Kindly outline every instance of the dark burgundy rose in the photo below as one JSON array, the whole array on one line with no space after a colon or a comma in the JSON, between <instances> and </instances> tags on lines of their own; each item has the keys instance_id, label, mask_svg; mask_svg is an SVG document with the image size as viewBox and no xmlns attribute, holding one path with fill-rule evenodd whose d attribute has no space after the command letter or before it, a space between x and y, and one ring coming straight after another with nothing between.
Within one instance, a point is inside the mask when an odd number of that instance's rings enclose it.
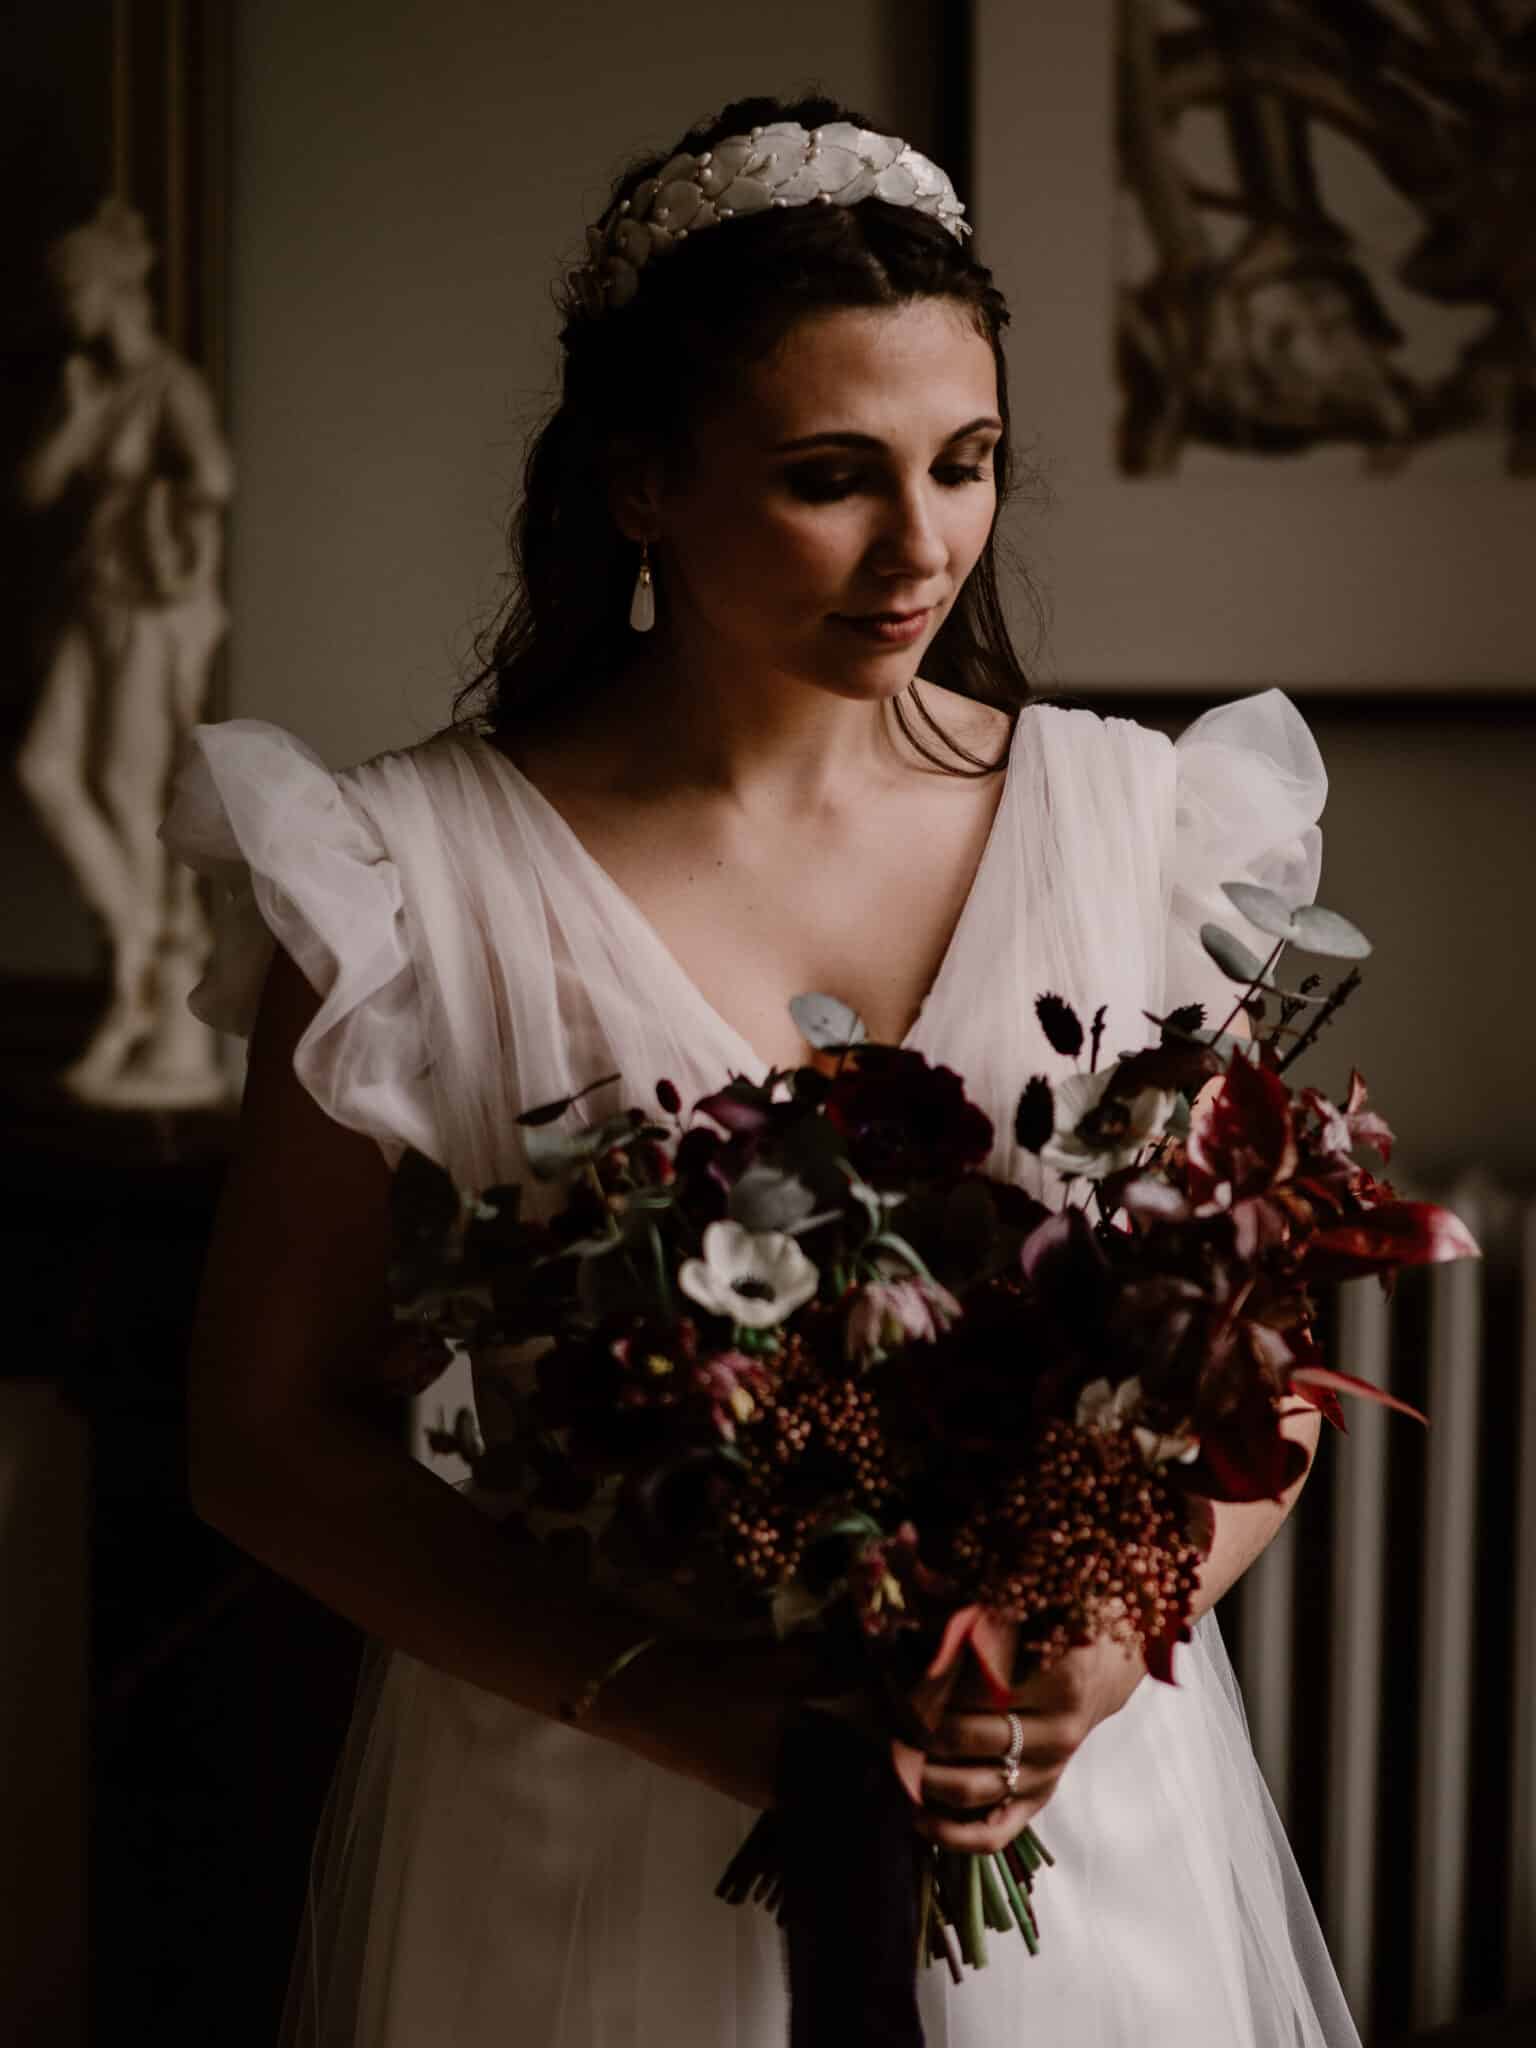
<instances>
[{"instance_id":1,"label":"dark burgundy rose","mask_svg":"<svg viewBox=\"0 0 1536 2048\"><path fill-rule=\"evenodd\" d=\"M991 1149L994 1133L990 1119L966 1098L960 1077L947 1066L931 1066L919 1052L895 1048L862 1047L835 1080L827 1099L826 1115L847 1142L854 1166L870 1180L946 1179L978 1166Z\"/></svg>"},{"instance_id":2,"label":"dark burgundy rose","mask_svg":"<svg viewBox=\"0 0 1536 2048\"><path fill-rule=\"evenodd\" d=\"M912 1406L915 1427L928 1441L939 1441L961 1456L987 1457L1001 1446L1026 1441L1032 1436L1043 1393L1039 1369L1049 1356L1041 1348L1038 1321L1029 1301L1017 1284L979 1289L970 1296L965 1316L909 1361L911 1369L903 1374L903 1393Z\"/></svg>"}]
</instances>

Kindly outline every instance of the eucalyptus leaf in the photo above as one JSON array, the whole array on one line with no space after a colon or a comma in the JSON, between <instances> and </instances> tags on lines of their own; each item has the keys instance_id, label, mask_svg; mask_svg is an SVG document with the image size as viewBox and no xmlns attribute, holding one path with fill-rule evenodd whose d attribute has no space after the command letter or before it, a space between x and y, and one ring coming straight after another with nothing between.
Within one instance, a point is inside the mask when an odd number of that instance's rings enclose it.
<instances>
[{"instance_id":1,"label":"eucalyptus leaf","mask_svg":"<svg viewBox=\"0 0 1536 2048\"><path fill-rule=\"evenodd\" d=\"M924 1260L907 1239L890 1230L880 1230L868 1240L871 1247L890 1250L907 1263L913 1272L926 1279L932 1280L933 1276Z\"/></svg>"},{"instance_id":2,"label":"eucalyptus leaf","mask_svg":"<svg viewBox=\"0 0 1536 2048\"><path fill-rule=\"evenodd\" d=\"M849 1192L864 1209L869 1219L872 1230L879 1231L887 1215L908 1199L904 1192L884 1193L864 1182L850 1162L840 1159L837 1163L847 1179Z\"/></svg>"},{"instance_id":3,"label":"eucalyptus leaf","mask_svg":"<svg viewBox=\"0 0 1536 2048\"><path fill-rule=\"evenodd\" d=\"M1206 952L1230 979L1245 984L1257 981L1262 985L1263 963L1237 938L1215 923L1204 923L1200 929L1200 939Z\"/></svg>"},{"instance_id":4,"label":"eucalyptus leaf","mask_svg":"<svg viewBox=\"0 0 1536 2048\"><path fill-rule=\"evenodd\" d=\"M818 1619L834 1597L834 1590L818 1594L812 1592L796 1579L775 1588L770 1601L770 1612L775 1633L780 1639Z\"/></svg>"},{"instance_id":5,"label":"eucalyptus leaf","mask_svg":"<svg viewBox=\"0 0 1536 2048\"><path fill-rule=\"evenodd\" d=\"M1362 959L1372 954L1372 944L1360 929L1341 915L1317 905L1305 905L1295 912L1296 935L1293 942L1305 951L1331 958Z\"/></svg>"},{"instance_id":6,"label":"eucalyptus leaf","mask_svg":"<svg viewBox=\"0 0 1536 2048\"><path fill-rule=\"evenodd\" d=\"M559 1119L577 1102L595 1090L619 1081L622 1077L617 1073L596 1079L571 1095L526 1110L513 1120L518 1124L525 1127L538 1127Z\"/></svg>"},{"instance_id":7,"label":"eucalyptus leaf","mask_svg":"<svg viewBox=\"0 0 1536 2048\"><path fill-rule=\"evenodd\" d=\"M561 1255L587 1259L605 1256L623 1247L626 1241L621 1234L595 1235L574 1240L561 1247Z\"/></svg>"},{"instance_id":8,"label":"eucalyptus leaf","mask_svg":"<svg viewBox=\"0 0 1536 2048\"><path fill-rule=\"evenodd\" d=\"M1237 910L1259 929L1275 937L1290 940L1296 940L1295 908L1275 892L1260 885L1240 882L1228 882L1221 885L1222 891Z\"/></svg>"},{"instance_id":9,"label":"eucalyptus leaf","mask_svg":"<svg viewBox=\"0 0 1536 2048\"><path fill-rule=\"evenodd\" d=\"M523 1143L530 1170L539 1179L552 1179L596 1158L616 1145L630 1141L637 1135L628 1114L621 1113L592 1126L570 1132L559 1132L549 1125L525 1126Z\"/></svg>"},{"instance_id":10,"label":"eucalyptus leaf","mask_svg":"<svg viewBox=\"0 0 1536 2048\"><path fill-rule=\"evenodd\" d=\"M815 1542L827 1538L841 1536L860 1536L878 1540L884 1533L879 1523L868 1514L857 1510L852 1510L830 1521L818 1523L811 1532L808 1541Z\"/></svg>"},{"instance_id":11,"label":"eucalyptus leaf","mask_svg":"<svg viewBox=\"0 0 1536 2048\"><path fill-rule=\"evenodd\" d=\"M852 1008L835 997L822 993L810 992L795 996L788 1004L791 1016L806 1041L817 1050L835 1051L866 1042L868 1035L864 1022Z\"/></svg>"},{"instance_id":12,"label":"eucalyptus leaf","mask_svg":"<svg viewBox=\"0 0 1536 2048\"><path fill-rule=\"evenodd\" d=\"M764 1164L756 1164L744 1170L731 1189L728 1208L729 1218L751 1231L790 1231L805 1221L816 1208L815 1194L798 1175Z\"/></svg>"}]
</instances>

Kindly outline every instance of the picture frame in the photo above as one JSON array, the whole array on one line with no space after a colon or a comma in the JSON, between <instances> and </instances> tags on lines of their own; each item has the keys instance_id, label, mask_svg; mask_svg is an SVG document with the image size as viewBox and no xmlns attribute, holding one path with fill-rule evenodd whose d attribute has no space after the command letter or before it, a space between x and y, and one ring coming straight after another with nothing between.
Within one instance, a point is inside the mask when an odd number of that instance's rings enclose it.
<instances>
[{"instance_id":1,"label":"picture frame","mask_svg":"<svg viewBox=\"0 0 1536 2048\"><path fill-rule=\"evenodd\" d=\"M1054 688L1156 697L1230 695L1277 685L1294 694L1513 702L1536 687L1536 580L1529 565L1536 528L1536 477L1494 473L1494 464L1432 449L1387 473L1368 469L1358 448L1332 446L1300 455L1227 457L1161 474L1124 475L1117 464L1116 284L1130 197L1117 184L1115 125L1122 0L1019 6L1016 0L974 0L972 252L990 268L1012 311L1006 341L1019 487L1003 528L1046 600L1048 628L1038 672Z\"/></svg>"}]
</instances>

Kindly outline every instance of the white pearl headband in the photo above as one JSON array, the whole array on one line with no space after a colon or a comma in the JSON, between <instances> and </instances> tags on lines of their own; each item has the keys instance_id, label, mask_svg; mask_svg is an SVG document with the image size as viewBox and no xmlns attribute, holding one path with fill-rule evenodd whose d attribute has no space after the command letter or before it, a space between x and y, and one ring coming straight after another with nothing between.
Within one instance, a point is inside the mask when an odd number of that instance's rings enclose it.
<instances>
[{"instance_id":1,"label":"white pearl headband","mask_svg":"<svg viewBox=\"0 0 1536 2048\"><path fill-rule=\"evenodd\" d=\"M634 296L644 264L709 226L769 208L818 203L852 206L868 196L911 207L936 219L960 241L972 231L949 178L937 165L897 137L885 136L843 121L810 130L786 120L725 139L697 156L684 152L673 156L654 177L648 178L599 225L587 227L589 262L573 273L572 283L583 309L592 316L621 307Z\"/></svg>"}]
</instances>

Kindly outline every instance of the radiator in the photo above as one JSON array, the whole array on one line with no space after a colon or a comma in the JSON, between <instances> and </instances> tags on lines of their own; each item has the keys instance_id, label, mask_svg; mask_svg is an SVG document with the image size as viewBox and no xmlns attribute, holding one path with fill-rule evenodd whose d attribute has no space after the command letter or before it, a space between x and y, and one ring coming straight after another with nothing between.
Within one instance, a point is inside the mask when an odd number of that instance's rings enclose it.
<instances>
[{"instance_id":1,"label":"radiator","mask_svg":"<svg viewBox=\"0 0 1536 2048\"><path fill-rule=\"evenodd\" d=\"M1359 1399L1345 1401L1349 1435L1326 1443L1293 1517L1221 1609L1246 1699L1256 1752L1315 1899L1348 2000L1367 2039L1422 2029L1536 1994L1536 1203L1477 1179L1439 1191L1480 1239L1486 1257L1402 1275L1390 1301L1374 1280L1345 1284L1324 1307L1329 1360L1427 1410L1430 1430Z\"/></svg>"}]
</instances>

